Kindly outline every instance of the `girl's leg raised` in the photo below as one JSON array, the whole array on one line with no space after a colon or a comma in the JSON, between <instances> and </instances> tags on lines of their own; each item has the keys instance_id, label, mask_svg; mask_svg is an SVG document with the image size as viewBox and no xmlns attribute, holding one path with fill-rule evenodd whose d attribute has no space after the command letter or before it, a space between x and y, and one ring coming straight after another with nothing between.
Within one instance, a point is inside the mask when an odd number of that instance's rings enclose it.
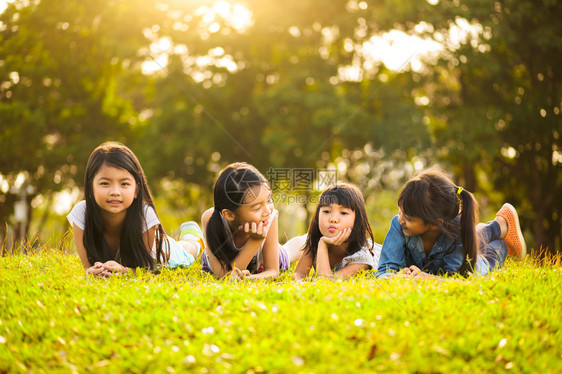
<instances>
[{"instance_id":1,"label":"girl's leg raised","mask_svg":"<svg viewBox=\"0 0 562 374\"><path fill-rule=\"evenodd\" d=\"M307 237L307 234L306 234L292 238L288 241L282 246L288 254L290 264L296 263L300 258L303 252L302 250L305 245Z\"/></svg>"},{"instance_id":2,"label":"girl's leg raised","mask_svg":"<svg viewBox=\"0 0 562 374\"><path fill-rule=\"evenodd\" d=\"M193 221L181 223L180 230L180 241L177 242L183 247L185 251L192 255L194 258L198 258L204 248L204 242L203 235L202 231L197 223Z\"/></svg>"},{"instance_id":3,"label":"girl's leg raised","mask_svg":"<svg viewBox=\"0 0 562 374\"><path fill-rule=\"evenodd\" d=\"M486 259L489 265L489 271L499 268L504 262L508 253L508 248L506 243L501 237L503 233L501 226L495 219L485 224L483 223L478 224L477 229L477 233L479 241L480 254Z\"/></svg>"},{"instance_id":4,"label":"girl's leg raised","mask_svg":"<svg viewBox=\"0 0 562 374\"><path fill-rule=\"evenodd\" d=\"M515 208L510 203L505 203L496 215L496 221L501 225L501 237L507 244L509 251L509 255L512 256L522 258L526 256L526 244L521 229L517 212Z\"/></svg>"}]
</instances>

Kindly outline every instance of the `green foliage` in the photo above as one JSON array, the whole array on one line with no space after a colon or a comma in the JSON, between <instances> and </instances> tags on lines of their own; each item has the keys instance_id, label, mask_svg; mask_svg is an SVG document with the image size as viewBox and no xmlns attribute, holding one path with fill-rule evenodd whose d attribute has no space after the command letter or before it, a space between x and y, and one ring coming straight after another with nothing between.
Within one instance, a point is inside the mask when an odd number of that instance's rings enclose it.
<instances>
[{"instance_id":1,"label":"green foliage","mask_svg":"<svg viewBox=\"0 0 562 374\"><path fill-rule=\"evenodd\" d=\"M0 257L0 301L0 372L84 371L88 370L146 372L200 371L205 368L210 372L460 372L494 372L511 369L517 372L556 372L560 371L559 348L562 341L559 311L561 307L560 262L508 262L504 268L487 277L416 282L399 280L377 281L368 274L346 281L291 282L288 273L276 281L230 283L217 280L201 272L198 263L187 269L165 270L157 276L141 271L133 277L116 277L105 280L85 278L77 255L45 250L31 256Z\"/></svg>"},{"instance_id":2,"label":"green foliage","mask_svg":"<svg viewBox=\"0 0 562 374\"><path fill-rule=\"evenodd\" d=\"M246 31L234 30L227 18L216 15L213 21L219 25L219 32L209 32L205 13L195 13L191 5L172 4L184 26L193 32L178 32L177 22L172 18L160 26L157 36L169 36L175 45L188 47L189 55L174 55L161 78L155 80L148 105L154 113L147 131L166 140L166 150L155 151L153 136L146 136L147 144L143 149L154 158L148 172L160 176L169 168L159 172L156 165L172 165L173 175L190 181L209 180L209 154L219 151L221 164L242 160L249 161L263 171L271 167L314 167L321 163L323 152L335 158L345 149L361 148L368 143L386 150L417 148L422 149L430 144L427 129L421 125L422 114L413 103L408 87L409 77L400 74L387 85L373 78L345 81L338 78L338 69L353 62L354 54L344 50L344 41L349 38L358 44L362 40L354 35L358 15L348 9L345 1L322 3L315 1L287 1L282 4L260 1L247 4L252 13L252 23ZM221 59L231 59L237 66L233 72L220 63ZM195 76L199 73L200 84L196 84L183 74ZM201 66L196 63L198 58L207 58L207 66ZM388 71L381 69L381 73L388 75Z\"/></svg>"},{"instance_id":3,"label":"green foliage","mask_svg":"<svg viewBox=\"0 0 562 374\"><path fill-rule=\"evenodd\" d=\"M478 190L476 175L479 168L483 168L494 182L494 189L503 191L506 199L521 205L528 201L531 207L522 211L522 219L526 225L533 226L536 240L554 252L559 251L562 238L561 214L562 204L558 191L562 188L562 163L557 156L560 152L562 125L560 114L562 98L562 42L559 37L562 33L562 24L558 21L562 15L562 6L560 2L534 0L493 2L482 0L465 1L440 1L434 8L434 15L426 19L426 14L421 13L419 18L434 25L426 35L436 38L453 26L463 25L463 18L473 27L473 32L457 44L445 37L446 52L432 69L432 77L425 84L424 88L431 101L427 113L433 119L433 132L442 157L452 164L468 190Z\"/></svg>"},{"instance_id":4,"label":"green foliage","mask_svg":"<svg viewBox=\"0 0 562 374\"><path fill-rule=\"evenodd\" d=\"M0 15L0 116L2 127L0 134L0 173L9 186L13 186L18 175L22 175L35 190L34 194L47 194L80 184L87 158L95 146L108 139L124 141L131 135L130 121L136 115L121 83L131 70L138 69L137 51L145 42L141 31L147 20L149 0L111 2L100 0L87 2L67 0L62 6L58 1L44 0L28 2L17 1L9 5L6 11ZM10 203L0 218L5 223L11 208ZM4 195L0 200L10 201ZM2 189L2 196L8 191Z\"/></svg>"}]
</instances>

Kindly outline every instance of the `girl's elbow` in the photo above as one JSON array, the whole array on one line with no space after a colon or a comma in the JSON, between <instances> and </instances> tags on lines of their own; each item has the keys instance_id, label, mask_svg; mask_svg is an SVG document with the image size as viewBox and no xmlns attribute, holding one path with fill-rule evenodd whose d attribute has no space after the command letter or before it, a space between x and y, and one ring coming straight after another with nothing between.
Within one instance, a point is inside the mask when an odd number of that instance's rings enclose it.
<instances>
[{"instance_id":1,"label":"girl's elbow","mask_svg":"<svg viewBox=\"0 0 562 374\"><path fill-rule=\"evenodd\" d=\"M298 273L294 273L292 276L292 280L297 281L303 281L305 278L302 274Z\"/></svg>"},{"instance_id":2,"label":"girl's elbow","mask_svg":"<svg viewBox=\"0 0 562 374\"><path fill-rule=\"evenodd\" d=\"M340 276L337 274L333 273L321 274L319 272L318 277L319 278L321 278L331 280L343 279L345 277Z\"/></svg>"},{"instance_id":3,"label":"girl's elbow","mask_svg":"<svg viewBox=\"0 0 562 374\"><path fill-rule=\"evenodd\" d=\"M387 278L399 272L400 271L400 267L395 265L394 266L390 264L383 264L378 267L378 268L375 273L375 277L381 279Z\"/></svg>"},{"instance_id":4,"label":"girl's elbow","mask_svg":"<svg viewBox=\"0 0 562 374\"><path fill-rule=\"evenodd\" d=\"M277 278L280 274L280 273L278 268L272 268L270 269L266 268L263 272L255 274L259 277L262 278Z\"/></svg>"},{"instance_id":5,"label":"girl's elbow","mask_svg":"<svg viewBox=\"0 0 562 374\"><path fill-rule=\"evenodd\" d=\"M279 269L271 269L269 272L268 277L271 278L275 278L279 277L280 273Z\"/></svg>"},{"instance_id":6,"label":"girl's elbow","mask_svg":"<svg viewBox=\"0 0 562 374\"><path fill-rule=\"evenodd\" d=\"M330 270L318 270L317 272L317 276L321 277L325 277L330 278L334 277L334 273Z\"/></svg>"}]
</instances>

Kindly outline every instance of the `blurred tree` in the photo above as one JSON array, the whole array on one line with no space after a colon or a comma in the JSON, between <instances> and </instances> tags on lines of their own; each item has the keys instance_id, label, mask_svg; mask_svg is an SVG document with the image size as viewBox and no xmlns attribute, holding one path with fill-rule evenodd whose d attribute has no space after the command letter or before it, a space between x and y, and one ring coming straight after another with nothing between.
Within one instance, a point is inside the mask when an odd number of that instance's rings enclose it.
<instances>
[{"instance_id":1,"label":"blurred tree","mask_svg":"<svg viewBox=\"0 0 562 374\"><path fill-rule=\"evenodd\" d=\"M107 139L123 140L136 151L152 183L180 181L201 186L194 199L211 189L213 177L224 164L247 160L265 173L271 168L323 168L345 160L349 177L371 191L370 175L384 183L387 178L374 169L392 170L388 158L402 162L432 154L425 150L432 144L436 154L450 164L467 189L479 191L477 173L485 173L506 198L521 208L523 221L533 226L537 242L554 250L560 242L562 203L558 191L562 189L561 122L561 5L555 0L458 1L454 0L431 1L289 0L280 3L272 0L222 1L96 0L88 3L66 0L63 7L51 0L14 2L0 17L0 118L2 122L0 168L3 181L0 210L3 222L12 209L13 198L6 189L22 176L42 194L76 184L81 180L85 161L94 146ZM424 66L415 70L405 57L403 69L393 70L381 63L383 50L364 44L392 29L438 41L443 47L438 58L429 55ZM140 73L152 61L153 73Z\"/></svg>"},{"instance_id":2,"label":"blurred tree","mask_svg":"<svg viewBox=\"0 0 562 374\"><path fill-rule=\"evenodd\" d=\"M364 2L352 0L346 5L365 19L363 34L366 39L383 30L395 29L439 42L443 48L438 59L433 55L425 56L425 69L410 72L417 85L412 91L413 96L426 98L424 123L431 129L436 154L452 166L460 182L471 190L479 190L477 171L484 172L506 199L519 206L524 226L533 228L537 248L543 246L556 253L561 247L562 202L559 192L562 188L562 160L560 156L562 123L560 119L562 67L562 25L559 21L562 15L562 4L555 0L511 0L490 2L485 0L395 1Z\"/></svg>"},{"instance_id":3,"label":"blurred tree","mask_svg":"<svg viewBox=\"0 0 562 374\"><path fill-rule=\"evenodd\" d=\"M175 15L162 24L154 39L170 38L172 45L168 50L181 51L170 57L166 71L154 80L153 101L147 104L152 116L147 132L168 137L167 149L161 152L152 149L157 145L139 147L154 155L154 170L160 165L176 165L161 171L187 180L205 181L219 158L221 165L235 161L249 161L265 173L271 168L304 168L325 167L346 149L362 148L369 143L390 153L397 148L411 155L430 144L428 129L422 123L423 113L414 103L411 93L413 83L407 74L391 72L382 65L366 68L362 66L367 57L361 57L361 45L366 38L362 33L365 13L341 0L329 2L289 0L282 3L271 1L248 1L241 4L222 2L206 5L178 2L170 3L169 14ZM210 157L212 151L218 152L213 163Z\"/></svg>"},{"instance_id":4,"label":"blurred tree","mask_svg":"<svg viewBox=\"0 0 562 374\"><path fill-rule=\"evenodd\" d=\"M126 141L133 134L136 114L125 91L123 81L139 64L138 51L146 42L142 30L150 26L159 13L150 11L153 6L150 0L120 1L98 0L85 2L72 0L59 1L42 0L38 1L14 1L0 16L0 121L2 125L0 136L0 174L4 183L0 193L1 221L6 223L13 208L13 198L8 195L18 177L34 188L34 194L28 197L29 203L35 194L49 194L67 187L82 184L83 173L87 158L95 146L106 140Z\"/></svg>"},{"instance_id":5,"label":"blurred tree","mask_svg":"<svg viewBox=\"0 0 562 374\"><path fill-rule=\"evenodd\" d=\"M562 24L562 2L550 0L511 0L491 2L483 0L470 0L461 2L455 1L441 1L434 6L433 25L427 32L435 38L444 38L445 53L432 70L433 77L426 89L432 100L428 108L432 118L437 145L442 151L442 156L454 164L468 189L477 189L476 168L484 170L505 198L521 208L522 218L527 227L533 227L537 248L543 246L554 252L560 251L562 212L562 173L561 144L562 122L560 115L562 96Z\"/></svg>"}]
</instances>

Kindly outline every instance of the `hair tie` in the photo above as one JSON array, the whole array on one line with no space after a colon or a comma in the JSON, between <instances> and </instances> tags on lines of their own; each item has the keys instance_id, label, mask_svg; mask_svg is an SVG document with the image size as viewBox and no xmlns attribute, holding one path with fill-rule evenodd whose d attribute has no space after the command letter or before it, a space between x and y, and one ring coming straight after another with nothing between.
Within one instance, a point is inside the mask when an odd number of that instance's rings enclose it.
<instances>
[{"instance_id":1,"label":"hair tie","mask_svg":"<svg viewBox=\"0 0 562 374\"><path fill-rule=\"evenodd\" d=\"M462 187L458 187L456 194L459 198L461 194L463 190L463 189Z\"/></svg>"}]
</instances>

